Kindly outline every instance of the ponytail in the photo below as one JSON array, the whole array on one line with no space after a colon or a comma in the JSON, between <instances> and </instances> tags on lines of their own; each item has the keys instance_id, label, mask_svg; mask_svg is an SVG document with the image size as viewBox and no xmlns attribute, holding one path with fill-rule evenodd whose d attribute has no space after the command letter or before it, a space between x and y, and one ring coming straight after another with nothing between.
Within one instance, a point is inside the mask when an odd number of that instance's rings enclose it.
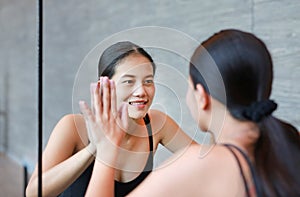
<instances>
[{"instance_id":1,"label":"ponytail","mask_svg":"<svg viewBox=\"0 0 300 197\"><path fill-rule=\"evenodd\" d=\"M293 126L278 119L272 116L267 116L258 123L261 133L256 145L255 152L255 165L259 182L261 187L257 188L264 196L300 196L300 137L298 131Z\"/></svg>"},{"instance_id":2,"label":"ponytail","mask_svg":"<svg viewBox=\"0 0 300 197\"><path fill-rule=\"evenodd\" d=\"M256 190L257 196L300 196L300 137L296 128L291 125L280 120L272 116L272 112L277 108L277 104L273 101L269 99L255 102L248 106L231 109L231 114L236 118L240 120L246 120L256 122L260 130L260 135L256 143L254 154L255 160L255 164L254 164L256 171L253 178L257 180Z\"/></svg>"}]
</instances>

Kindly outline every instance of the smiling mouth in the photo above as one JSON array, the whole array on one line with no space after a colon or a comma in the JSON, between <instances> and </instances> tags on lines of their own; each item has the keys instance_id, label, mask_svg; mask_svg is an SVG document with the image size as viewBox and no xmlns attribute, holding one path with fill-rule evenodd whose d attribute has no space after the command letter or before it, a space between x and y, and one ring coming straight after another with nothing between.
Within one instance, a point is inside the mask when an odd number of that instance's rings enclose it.
<instances>
[{"instance_id":1,"label":"smiling mouth","mask_svg":"<svg viewBox=\"0 0 300 197\"><path fill-rule=\"evenodd\" d=\"M148 102L149 101L129 101L129 105L146 105Z\"/></svg>"}]
</instances>

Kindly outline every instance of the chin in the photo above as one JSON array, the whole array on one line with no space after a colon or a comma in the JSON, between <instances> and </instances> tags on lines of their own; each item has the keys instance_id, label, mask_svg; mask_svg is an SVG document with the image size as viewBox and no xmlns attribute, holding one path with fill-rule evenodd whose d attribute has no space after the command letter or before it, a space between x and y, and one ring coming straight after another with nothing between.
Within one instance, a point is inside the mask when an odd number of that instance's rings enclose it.
<instances>
[{"instance_id":1,"label":"chin","mask_svg":"<svg viewBox=\"0 0 300 197\"><path fill-rule=\"evenodd\" d=\"M128 116L133 119L140 119L144 117L145 117L146 113L147 113L150 106L148 105L144 105L143 107L139 107L132 105L129 104L128 107Z\"/></svg>"},{"instance_id":2,"label":"chin","mask_svg":"<svg viewBox=\"0 0 300 197\"><path fill-rule=\"evenodd\" d=\"M129 118L134 119L140 119L145 117L146 113L129 113Z\"/></svg>"},{"instance_id":3,"label":"chin","mask_svg":"<svg viewBox=\"0 0 300 197\"><path fill-rule=\"evenodd\" d=\"M128 113L129 118L135 119L139 119L144 118L148 110L137 111L135 110L129 110Z\"/></svg>"}]
</instances>

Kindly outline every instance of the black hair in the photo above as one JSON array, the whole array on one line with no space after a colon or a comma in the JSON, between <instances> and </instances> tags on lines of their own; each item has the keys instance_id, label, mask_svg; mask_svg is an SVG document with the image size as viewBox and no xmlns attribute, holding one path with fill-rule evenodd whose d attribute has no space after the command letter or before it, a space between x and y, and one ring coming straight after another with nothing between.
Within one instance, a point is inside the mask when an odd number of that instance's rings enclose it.
<instances>
[{"instance_id":1,"label":"black hair","mask_svg":"<svg viewBox=\"0 0 300 197\"><path fill-rule=\"evenodd\" d=\"M190 75L195 87L200 83L211 96L225 105L233 117L242 121L246 120L256 122L260 130L260 135L255 145L255 149L254 153L255 161L256 175L261 187L256 189L260 191L265 196L300 196L300 138L297 129L291 125L272 116L271 114L278 105L269 99L271 93L273 74L273 69L272 58L265 44L253 34L238 30L230 29L221 31L204 41L195 51L191 59L190 68ZM222 83L216 81L216 75L217 71L221 75ZM205 52L209 54L209 58L204 56ZM222 84L226 91L220 90ZM207 61L210 57L212 61Z\"/></svg>"},{"instance_id":2,"label":"black hair","mask_svg":"<svg viewBox=\"0 0 300 197\"><path fill-rule=\"evenodd\" d=\"M121 41L123 42L118 42L112 45L105 50L102 54L99 60L98 67L98 77L102 76L106 76L110 78L115 74L115 69L118 64L127 57L132 54L139 54L147 58L151 63L153 67L153 73L155 73L155 71L156 67L152 58L144 49L137 45L131 42L127 41Z\"/></svg>"}]
</instances>

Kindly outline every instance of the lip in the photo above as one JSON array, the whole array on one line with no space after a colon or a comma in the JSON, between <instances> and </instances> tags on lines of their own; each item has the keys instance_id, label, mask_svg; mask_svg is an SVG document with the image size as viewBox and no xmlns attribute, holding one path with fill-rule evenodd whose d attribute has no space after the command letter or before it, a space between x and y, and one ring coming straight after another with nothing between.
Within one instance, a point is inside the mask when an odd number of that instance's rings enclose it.
<instances>
[{"instance_id":1,"label":"lip","mask_svg":"<svg viewBox=\"0 0 300 197\"><path fill-rule=\"evenodd\" d=\"M147 100L141 99L139 100L132 100L128 102L129 104L130 105L135 107L139 109L142 109L146 107L149 101Z\"/></svg>"}]
</instances>

